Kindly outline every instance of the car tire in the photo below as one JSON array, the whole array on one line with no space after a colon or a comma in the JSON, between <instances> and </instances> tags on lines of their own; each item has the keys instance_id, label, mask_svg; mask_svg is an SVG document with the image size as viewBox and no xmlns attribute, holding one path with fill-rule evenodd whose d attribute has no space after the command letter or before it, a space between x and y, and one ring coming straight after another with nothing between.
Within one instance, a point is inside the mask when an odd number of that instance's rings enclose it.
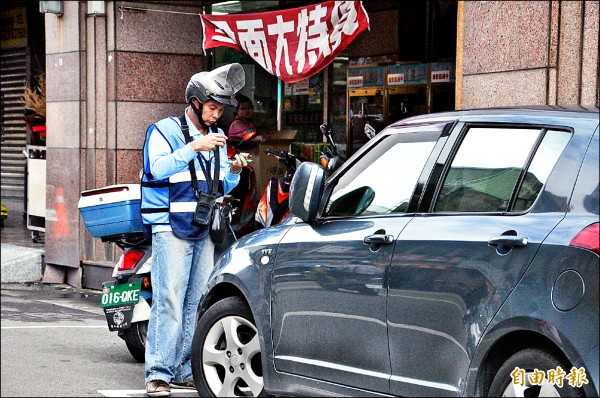
<instances>
[{"instance_id":1,"label":"car tire","mask_svg":"<svg viewBox=\"0 0 600 398\"><path fill-rule=\"evenodd\" d=\"M192 358L192 371L197 390L200 396L206 397L213 396L266 396L264 389L259 338L254 319L250 310L243 300L238 297L228 297L217 302L206 311L199 320L194 334L191 351Z\"/></svg>"},{"instance_id":2,"label":"car tire","mask_svg":"<svg viewBox=\"0 0 600 398\"><path fill-rule=\"evenodd\" d=\"M145 347L146 339L148 328L148 321L141 321L132 323L131 327L123 331L123 338L130 353L137 362L141 363L145 363Z\"/></svg>"},{"instance_id":3,"label":"car tire","mask_svg":"<svg viewBox=\"0 0 600 398\"><path fill-rule=\"evenodd\" d=\"M494 377L487 396L498 397L576 397L583 396L581 389L570 386L566 377L563 380L563 385L561 389L554 383L549 383L546 378L541 386L536 384L531 384L528 377L536 369L543 372L547 375L547 371L555 369L560 366L565 373L565 377L571 371L568 364L549 352L539 349L529 348L518 352L509 357L500 368ZM525 370L525 382L524 386L514 384L511 374L517 367L521 369Z\"/></svg>"}]
</instances>

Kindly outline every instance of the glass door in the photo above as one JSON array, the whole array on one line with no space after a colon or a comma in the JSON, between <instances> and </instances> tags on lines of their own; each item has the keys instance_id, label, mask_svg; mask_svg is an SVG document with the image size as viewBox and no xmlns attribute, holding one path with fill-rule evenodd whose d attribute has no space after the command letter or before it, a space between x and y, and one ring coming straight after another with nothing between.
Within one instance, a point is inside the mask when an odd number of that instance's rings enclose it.
<instances>
[{"instance_id":1,"label":"glass door","mask_svg":"<svg viewBox=\"0 0 600 398\"><path fill-rule=\"evenodd\" d=\"M385 127L385 68L382 66L374 66L370 67L352 67L348 69L348 76L347 80L348 88L348 108L349 116L347 132L347 156L349 157L367 142L369 138L365 132L365 125L368 123L378 132Z\"/></svg>"}]
</instances>

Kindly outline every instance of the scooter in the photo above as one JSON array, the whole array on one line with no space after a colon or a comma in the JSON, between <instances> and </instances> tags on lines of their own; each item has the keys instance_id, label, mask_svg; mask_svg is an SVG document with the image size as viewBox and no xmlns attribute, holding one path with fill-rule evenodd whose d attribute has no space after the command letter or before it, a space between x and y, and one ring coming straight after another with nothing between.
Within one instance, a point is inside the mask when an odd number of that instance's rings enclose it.
<instances>
[{"instance_id":1,"label":"scooter","mask_svg":"<svg viewBox=\"0 0 600 398\"><path fill-rule=\"evenodd\" d=\"M113 280L102 283L102 294L100 307L104 310L109 330L114 331L124 340L129 351L135 360L141 363L145 362L145 347L152 296L151 270L152 250L151 233L134 232L100 238L105 242L113 242L124 251L114 268L112 274ZM256 185L254 170L248 166L243 169L242 179L248 181L246 186L252 188L254 193L241 191L237 198L230 193L219 198L217 202L227 210L242 203L242 214L251 206L251 215L254 216L257 201L255 197ZM232 157L239 152L239 146L253 138L256 134L255 130L246 133L242 141L228 150L228 157ZM237 239L235 234L248 233L242 227L250 223L238 221L236 225L230 218L233 240ZM215 258L232 242L227 241L215 247ZM225 211L231 218L232 211ZM254 225L253 218L250 225Z\"/></svg>"},{"instance_id":2,"label":"scooter","mask_svg":"<svg viewBox=\"0 0 600 398\"><path fill-rule=\"evenodd\" d=\"M152 257L152 241L151 234L132 233L101 238L103 242L112 242L122 249L123 253L114 267L112 274L113 280L102 283L102 293L100 307L104 310L109 330L117 332L119 337L124 340L129 351L135 360L141 363L145 362L145 346L152 299L152 283L151 279ZM237 203L237 200L228 195L216 199L226 210L230 204ZM226 242L220 245L215 245L215 258L217 258L231 242ZM235 241L235 233L232 237Z\"/></svg>"},{"instance_id":3,"label":"scooter","mask_svg":"<svg viewBox=\"0 0 600 398\"><path fill-rule=\"evenodd\" d=\"M109 331L115 331L124 340L129 351L136 361L143 363L145 359L145 345L152 299L151 266L152 245L150 236L138 233L115 236L101 240L113 242L124 250L113 270L112 276L114 280L103 282L100 308L104 309Z\"/></svg>"},{"instance_id":4,"label":"scooter","mask_svg":"<svg viewBox=\"0 0 600 398\"><path fill-rule=\"evenodd\" d=\"M280 178L271 178L267 185L263 194L258 204L256 211L255 220L260 227L268 227L280 223L289 213L289 192L291 181L297 168L301 163L303 159L298 158L292 154L284 151L275 151L268 148L264 153L276 157L280 163L284 165L286 169L286 174Z\"/></svg>"},{"instance_id":5,"label":"scooter","mask_svg":"<svg viewBox=\"0 0 600 398\"><path fill-rule=\"evenodd\" d=\"M307 159L299 158L289 153L282 151L275 151L267 149L266 154L276 157L286 168L286 174L280 178L271 178L259 202L255 218L256 222L262 227L267 227L280 223L289 213L289 191L292 179L298 166ZM328 145L328 150L320 155L319 162L324 169L327 177L337 170L346 160L338 153L331 129L326 123L320 126L321 133L326 137Z\"/></svg>"}]
</instances>

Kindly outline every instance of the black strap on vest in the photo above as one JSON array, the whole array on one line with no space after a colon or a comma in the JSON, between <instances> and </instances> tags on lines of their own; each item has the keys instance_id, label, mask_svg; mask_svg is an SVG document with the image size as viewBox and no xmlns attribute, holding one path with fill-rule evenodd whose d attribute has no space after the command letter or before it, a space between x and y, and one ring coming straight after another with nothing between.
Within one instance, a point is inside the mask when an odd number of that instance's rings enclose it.
<instances>
[{"instance_id":1,"label":"black strap on vest","mask_svg":"<svg viewBox=\"0 0 600 398\"><path fill-rule=\"evenodd\" d=\"M206 169L202 158L199 152L197 153L197 157L201 166L204 175L206 180L209 185L210 189L209 193L214 194L218 192L219 177L220 171L220 152L219 148L215 148L215 166L214 177L212 180L212 186L209 173L210 169L210 162L207 160L208 172ZM192 181L191 182L197 197L199 194L199 189L195 167L193 159L189 162L189 167ZM186 121L185 114L183 114L180 118L182 130L187 142L188 143L192 141L191 137L189 133L189 128Z\"/></svg>"}]
</instances>

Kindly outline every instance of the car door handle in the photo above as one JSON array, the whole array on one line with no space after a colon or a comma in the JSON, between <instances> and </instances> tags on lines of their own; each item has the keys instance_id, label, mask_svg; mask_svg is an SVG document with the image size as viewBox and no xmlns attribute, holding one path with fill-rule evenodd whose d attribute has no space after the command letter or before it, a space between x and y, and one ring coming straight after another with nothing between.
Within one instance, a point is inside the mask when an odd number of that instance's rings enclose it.
<instances>
[{"instance_id":1,"label":"car door handle","mask_svg":"<svg viewBox=\"0 0 600 398\"><path fill-rule=\"evenodd\" d=\"M503 235L498 237L492 238L487 241L490 246L507 245L515 247L522 247L527 245L528 241L528 237L523 237L507 235Z\"/></svg>"},{"instance_id":2,"label":"car door handle","mask_svg":"<svg viewBox=\"0 0 600 398\"><path fill-rule=\"evenodd\" d=\"M367 236L366 236L363 241L364 243L368 245L372 243L379 244L388 244L393 243L394 239L395 238L391 235L381 234L375 234Z\"/></svg>"}]
</instances>

